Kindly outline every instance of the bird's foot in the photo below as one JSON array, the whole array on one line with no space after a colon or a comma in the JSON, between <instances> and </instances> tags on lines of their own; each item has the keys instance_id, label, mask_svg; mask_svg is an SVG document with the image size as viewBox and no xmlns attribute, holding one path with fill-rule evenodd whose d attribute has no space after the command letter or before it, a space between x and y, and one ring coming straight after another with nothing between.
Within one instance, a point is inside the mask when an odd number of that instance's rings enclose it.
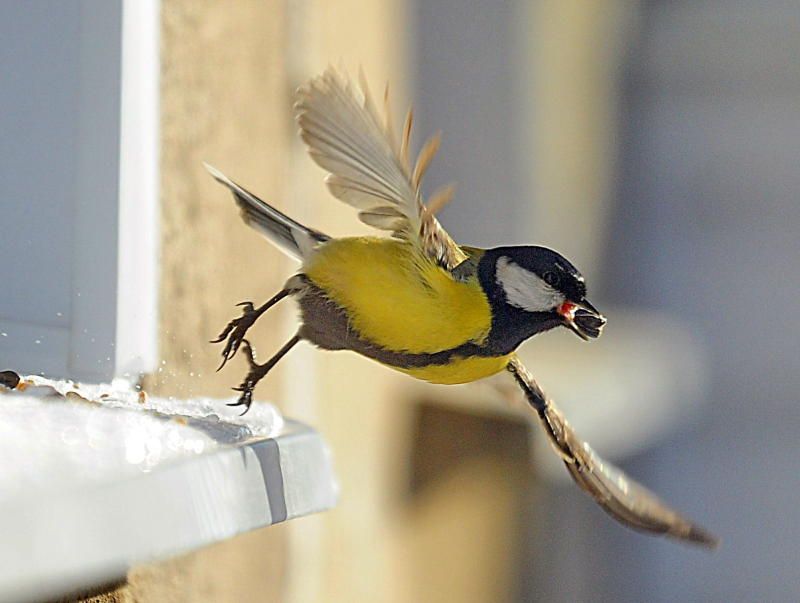
<instances>
[{"instance_id":1,"label":"bird's foot","mask_svg":"<svg viewBox=\"0 0 800 603\"><path fill-rule=\"evenodd\" d=\"M257 384L266 374L272 366L269 362L262 365L257 363L255 359L254 352L248 340L244 339L241 342L242 348L245 352L250 369L244 380L238 387L232 389L242 393L236 402L226 404L231 407L241 406L245 407L242 415L248 412L252 403L253 390Z\"/></svg>"},{"instance_id":2,"label":"bird's foot","mask_svg":"<svg viewBox=\"0 0 800 603\"><path fill-rule=\"evenodd\" d=\"M260 364L256 362L253 350L248 340L244 339L240 342L246 355L250 369L243 382L237 387L233 389L242 393L236 402L227 404L230 406L245 406L244 414L248 411L252 403L252 397L254 388L259 382L301 339L300 335L295 335L271 358L267 362Z\"/></svg>"},{"instance_id":3,"label":"bird's foot","mask_svg":"<svg viewBox=\"0 0 800 603\"><path fill-rule=\"evenodd\" d=\"M226 340L225 346L222 352L222 361L217 370L221 370L230 359L234 357L242 343L245 341L244 337L249 329L263 312L262 308L256 309L252 303L253 302L242 302L236 305L243 307L242 316L241 316L230 321L216 339L210 341L213 343L220 343Z\"/></svg>"}]
</instances>

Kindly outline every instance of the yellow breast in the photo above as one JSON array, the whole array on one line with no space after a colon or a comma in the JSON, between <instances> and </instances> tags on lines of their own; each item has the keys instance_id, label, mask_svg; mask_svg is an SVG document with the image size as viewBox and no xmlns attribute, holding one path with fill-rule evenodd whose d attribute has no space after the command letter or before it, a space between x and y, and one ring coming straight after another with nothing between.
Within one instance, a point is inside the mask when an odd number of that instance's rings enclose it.
<instances>
[{"instance_id":1,"label":"yellow breast","mask_svg":"<svg viewBox=\"0 0 800 603\"><path fill-rule=\"evenodd\" d=\"M496 374L506 368L512 355L492 357L483 357L475 356L463 358L453 358L449 363L442 365L433 365L409 369L399 368L397 369L416 378L436 384L456 384L467 383Z\"/></svg>"},{"instance_id":2,"label":"yellow breast","mask_svg":"<svg viewBox=\"0 0 800 603\"><path fill-rule=\"evenodd\" d=\"M396 240L371 237L334 239L323 246L304 266L304 273L347 313L351 324L362 337L386 349L416 353L430 353L454 348L469 341L482 342L489 333L492 318L489 302L476 279L466 282L455 281L449 273L418 254L410 244ZM475 372L485 372L474 368L481 364L477 360L461 370L457 379ZM457 383L461 381L436 381Z\"/></svg>"}]
</instances>

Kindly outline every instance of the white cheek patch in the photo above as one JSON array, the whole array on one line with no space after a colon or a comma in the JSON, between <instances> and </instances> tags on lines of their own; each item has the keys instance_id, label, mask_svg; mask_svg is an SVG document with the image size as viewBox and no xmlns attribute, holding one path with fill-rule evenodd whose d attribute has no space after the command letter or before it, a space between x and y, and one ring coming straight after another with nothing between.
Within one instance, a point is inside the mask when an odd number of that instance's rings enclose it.
<instances>
[{"instance_id":1,"label":"white cheek patch","mask_svg":"<svg viewBox=\"0 0 800 603\"><path fill-rule=\"evenodd\" d=\"M564 296L558 291L546 283L534 273L525 269L514 263L506 257L502 257L497 261L496 270L496 279L505 292L508 303L513 306L531 312L548 312L561 305L565 300Z\"/></svg>"}]
</instances>

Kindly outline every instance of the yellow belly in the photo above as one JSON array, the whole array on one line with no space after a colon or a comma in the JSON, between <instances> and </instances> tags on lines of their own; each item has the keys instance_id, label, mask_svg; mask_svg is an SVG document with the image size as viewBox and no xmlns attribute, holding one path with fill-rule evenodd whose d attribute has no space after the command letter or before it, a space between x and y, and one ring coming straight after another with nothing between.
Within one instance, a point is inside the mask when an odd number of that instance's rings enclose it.
<instances>
[{"instance_id":1,"label":"yellow belly","mask_svg":"<svg viewBox=\"0 0 800 603\"><path fill-rule=\"evenodd\" d=\"M454 358L450 363L443 365L434 365L418 368L408 369L393 367L400 371L419 379L438 384L455 384L468 383L497 373L505 369L510 359L510 355L495 357L478 357Z\"/></svg>"},{"instance_id":2,"label":"yellow belly","mask_svg":"<svg viewBox=\"0 0 800 603\"><path fill-rule=\"evenodd\" d=\"M304 274L347 314L349 323L361 337L383 348L397 352L430 353L451 349L470 341L480 344L487 336L491 327L491 310L488 300L476 279L466 282L457 281L446 271L421 255L410 244L397 240L372 237L334 239L321 247L303 267Z\"/></svg>"}]
</instances>

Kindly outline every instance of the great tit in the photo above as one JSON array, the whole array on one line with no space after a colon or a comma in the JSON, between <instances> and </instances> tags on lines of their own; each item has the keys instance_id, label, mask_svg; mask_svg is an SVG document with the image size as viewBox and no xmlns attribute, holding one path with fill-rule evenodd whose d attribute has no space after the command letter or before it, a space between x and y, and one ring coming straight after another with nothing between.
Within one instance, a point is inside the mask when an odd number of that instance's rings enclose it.
<instances>
[{"instance_id":1,"label":"great tit","mask_svg":"<svg viewBox=\"0 0 800 603\"><path fill-rule=\"evenodd\" d=\"M242 395L234 404L249 409L256 384L302 339L326 350L351 350L421 380L444 384L467 383L506 370L515 378L576 482L616 519L639 530L663 534L707 546L716 545L714 536L680 516L596 454L579 439L514 354L518 346L531 336L563 325L585 340L599 337L606 320L587 299L585 279L569 261L553 250L535 246L500 247L484 250L455 244L434 215L453 197L453 186L436 191L425 204L421 192L421 180L439 146L440 136L434 136L422 148L413 167L408 159L413 114L409 110L399 137L394 132L387 93L385 97L385 117L381 117L362 77L359 88L332 67L299 89L295 106L300 133L313 160L329 173L325 180L332 195L357 209L359 218L370 226L391 232L391 237L332 238L291 219L208 165L211 176L231 190L245 222L302 264L276 295L259 307L244 301L242 315L229 322L213 343L225 342L220 368L242 348L251 368L238 389ZM264 364L257 363L245 333L262 314L286 296L295 297L302 316L298 332Z\"/></svg>"}]
</instances>

